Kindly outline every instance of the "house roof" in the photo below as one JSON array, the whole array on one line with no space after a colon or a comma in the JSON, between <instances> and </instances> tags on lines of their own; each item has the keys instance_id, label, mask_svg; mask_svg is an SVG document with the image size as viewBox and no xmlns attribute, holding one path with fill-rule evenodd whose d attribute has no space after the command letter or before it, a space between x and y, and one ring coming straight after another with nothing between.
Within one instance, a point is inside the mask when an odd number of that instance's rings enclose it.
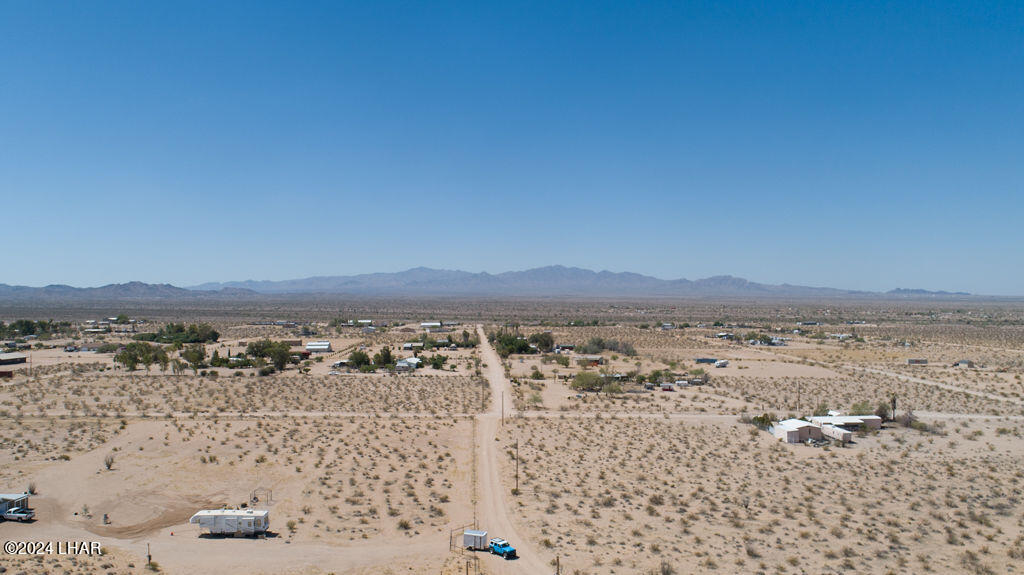
<instances>
[{"instance_id":1,"label":"house roof","mask_svg":"<svg viewBox=\"0 0 1024 575\"><path fill-rule=\"evenodd\" d=\"M0 361L8 360L23 359L27 359L28 356L22 353L13 352L9 353L0 353Z\"/></svg>"},{"instance_id":2,"label":"house roof","mask_svg":"<svg viewBox=\"0 0 1024 575\"><path fill-rule=\"evenodd\" d=\"M792 431L807 427L818 427L815 423L798 419L787 419L777 423L774 427L788 431Z\"/></svg>"},{"instance_id":3,"label":"house roof","mask_svg":"<svg viewBox=\"0 0 1024 575\"><path fill-rule=\"evenodd\" d=\"M829 424L837 426L850 425L859 425L872 420L881 422L881 417L874 415L842 415L838 416L814 416L809 419L817 424Z\"/></svg>"},{"instance_id":4,"label":"house roof","mask_svg":"<svg viewBox=\"0 0 1024 575\"><path fill-rule=\"evenodd\" d=\"M211 516L244 516L265 517L269 514L269 510L241 509L219 509L215 510L201 510L195 513L192 517Z\"/></svg>"},{"instance_id":5,"label":"house roof","mask_svg":"<svg viewBox=\"0 0 1024 575\"><path fill-rule=\"evenodd\" d=\"M0 501L15 501L27 498L30 495L27 493L18 493L16 494L0 494Z\"/></svg>"}]
</instances>

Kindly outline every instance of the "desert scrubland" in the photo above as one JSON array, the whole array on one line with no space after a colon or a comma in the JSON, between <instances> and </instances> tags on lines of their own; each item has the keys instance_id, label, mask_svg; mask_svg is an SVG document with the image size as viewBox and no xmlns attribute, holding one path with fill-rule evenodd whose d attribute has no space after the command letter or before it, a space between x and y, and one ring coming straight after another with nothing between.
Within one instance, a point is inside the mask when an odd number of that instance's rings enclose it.
<instances>
[{"instance_id":1,"label":"desert scrubland","mask_svg":"<svg viewBox=\"0 0 1024 575\"><path fill-rule=\"evenodd\" d=\"M0 367L14 374L0 383L0 492L31 491L35 522L0 524L4 540L99 541L103 556L4 556L2 565L14 573L205 573L243 565L253 573L548 573L558 558L563 574L629 573L1012 572L1024 569L1024 510L1018 493L1024 474L1024 310L1006 302L836 302L801 304L741 302L360 301L343 305L283 300L253 310L222 304L206 309L129 308L137 333L68 333L23 341L32 363ZM240 368L183 364L185 347L154 343L169 353L172 365L127 366L113 360L138 332L155 331L167 321L209 323L220 335L204 349L226 359L260 340L295 341L331 340L334 350L270 371L264 362ZM857 431L849 444L786 444L751 423L755 416L800 417L824 410L881 412L887 420L879 431ZM271 510L271 531L265 539L212 538L186 521L198 509L243 506ZM452 535L473 522L519 548L517 562L449 548ZM374 364L363 370L335 366L358 351L371 357L387 349L394 359L444 354L444 362L403 374ZM482 336L480 346L409 351L406 343ZM541 345L499 358L487 333ZM112 312L78 308L40 314L80 322ZM112 344L110 353L63 350L87 342ZM420 322L458 320L452 328L427 334ZM373 332L338 320L374 318ZM31 316L22 308L1 310L8 321ZM696 361L698 357L729 361L723 368ZM785 345L751 345L753 336ZM547 344L576 347L557 354Z\"/></svg>"}]
</instances>

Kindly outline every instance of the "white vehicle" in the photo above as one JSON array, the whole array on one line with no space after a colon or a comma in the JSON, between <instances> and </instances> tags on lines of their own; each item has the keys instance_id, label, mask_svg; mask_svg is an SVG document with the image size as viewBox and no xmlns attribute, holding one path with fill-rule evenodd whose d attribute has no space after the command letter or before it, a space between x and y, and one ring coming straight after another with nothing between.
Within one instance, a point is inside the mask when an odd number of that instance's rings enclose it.
<instances>
[{"instance_id":1,"label":"white vehicle","mask_svg":"<svg viewBox=\"0 0 1024 575\"><path fill-rule=\"evenodd\" d=\"M20 508L12 508L2 514L3 519L9 521L17 521L22 522L31 520L34 516L34 511L30 509Z\"/></svg>"},{"instance_id":2,"label":"white vehicle","mask_svg":"<svg viewBox=\"0 0 1024 575\"><path fill-rule=\"evenodd\" d=\"M34 512L29 505L29 493L20 493L18 494L0 494L0 519L11 521L26 521L31 520L34 516Z\"/></svg>"},{"instance_id":3,"label":"white vehicle","mask_svg":"<svg viewBox=\"0 0 1024 575\"><path fill-rule=\"evenodd\" d=\"M189 523L198 525L202 528L209 529L210 534L241 536L257 535L267 531L269 524L269 510L241 509L219 509L217 510L201 510L190 518Z\"/></svg>"},{"instance_id":4,"label":"white vehicle","mask_svg":"<svg viewBox=\"0 0 1024 575\"><path fill-rule=\"evenodd\" d=\"M728 366L730 361L726 360L717 360L714 364L716 368L723 368Z\"/></svg>"}]
</instances>

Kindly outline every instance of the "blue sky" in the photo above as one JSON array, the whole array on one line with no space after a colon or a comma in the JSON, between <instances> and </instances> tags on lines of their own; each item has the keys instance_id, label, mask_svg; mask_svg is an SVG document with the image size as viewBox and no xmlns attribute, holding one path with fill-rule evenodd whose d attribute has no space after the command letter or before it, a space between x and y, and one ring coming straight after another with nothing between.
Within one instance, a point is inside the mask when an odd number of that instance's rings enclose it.
<instances>
[{"instance_id":1,"label":"blue sky","mask_svg":"<svg viewBox=\"0 0 1024 575\"><path fill-rule=\"evenodd\" d=\"M291 278L432 267L497 272L553 264L691 278L730 273L757 281L880 290L906 286L1023 296L1024 196L1024 3L815 3L450 3L68 2L2 1L0 15L0 171L6 245L0 283L96 285L134 280L190 285L206 281Z\"/></svg>"}]
</instances>

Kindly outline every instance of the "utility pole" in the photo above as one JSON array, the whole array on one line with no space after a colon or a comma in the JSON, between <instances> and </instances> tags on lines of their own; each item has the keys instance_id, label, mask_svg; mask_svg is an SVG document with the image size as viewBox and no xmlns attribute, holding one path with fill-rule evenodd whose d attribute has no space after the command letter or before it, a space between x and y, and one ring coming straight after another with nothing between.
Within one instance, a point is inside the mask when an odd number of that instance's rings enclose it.
<instances>
[{"instance_id":1,"label":"utility pole","mask_svg":"<svg viewBox=\"0 0 1024 575\"><path fill-rule=\"evenodd\" d=\"M147 543L147 564L151 564L152 562L152 557L150 551L150 545L151 544Z\"/></svg>"},{"instance_id":2,"label":"utility pole","mask_svg":"<svg viewBox=\"0 0 1024 575\"><path fill-rule=\"evenodd\" d=\"M502 391L501 398L501 423L503 426L504 418L504 391Z\"/></svg>"},{"instance_id":3,"label":"utility pole","mask_svg":"<svg viewBox=\"0 0 1024 575\"><path fill-rule=\"evenodd\" d=\"M515 446L515 492L518 496L519 490L519 479L518 475L519 465L519 442L517 438Z\"/></svg>"},{"instance_id":4,"label":"utility pole","mask_svg":"<svg viewBox=\"0 0 1024 575\"><path fill-rule=\"evenodd\" d=\"M560 556L556 556L556 575L560 575Z\"/></svg>"}]
</instances>

